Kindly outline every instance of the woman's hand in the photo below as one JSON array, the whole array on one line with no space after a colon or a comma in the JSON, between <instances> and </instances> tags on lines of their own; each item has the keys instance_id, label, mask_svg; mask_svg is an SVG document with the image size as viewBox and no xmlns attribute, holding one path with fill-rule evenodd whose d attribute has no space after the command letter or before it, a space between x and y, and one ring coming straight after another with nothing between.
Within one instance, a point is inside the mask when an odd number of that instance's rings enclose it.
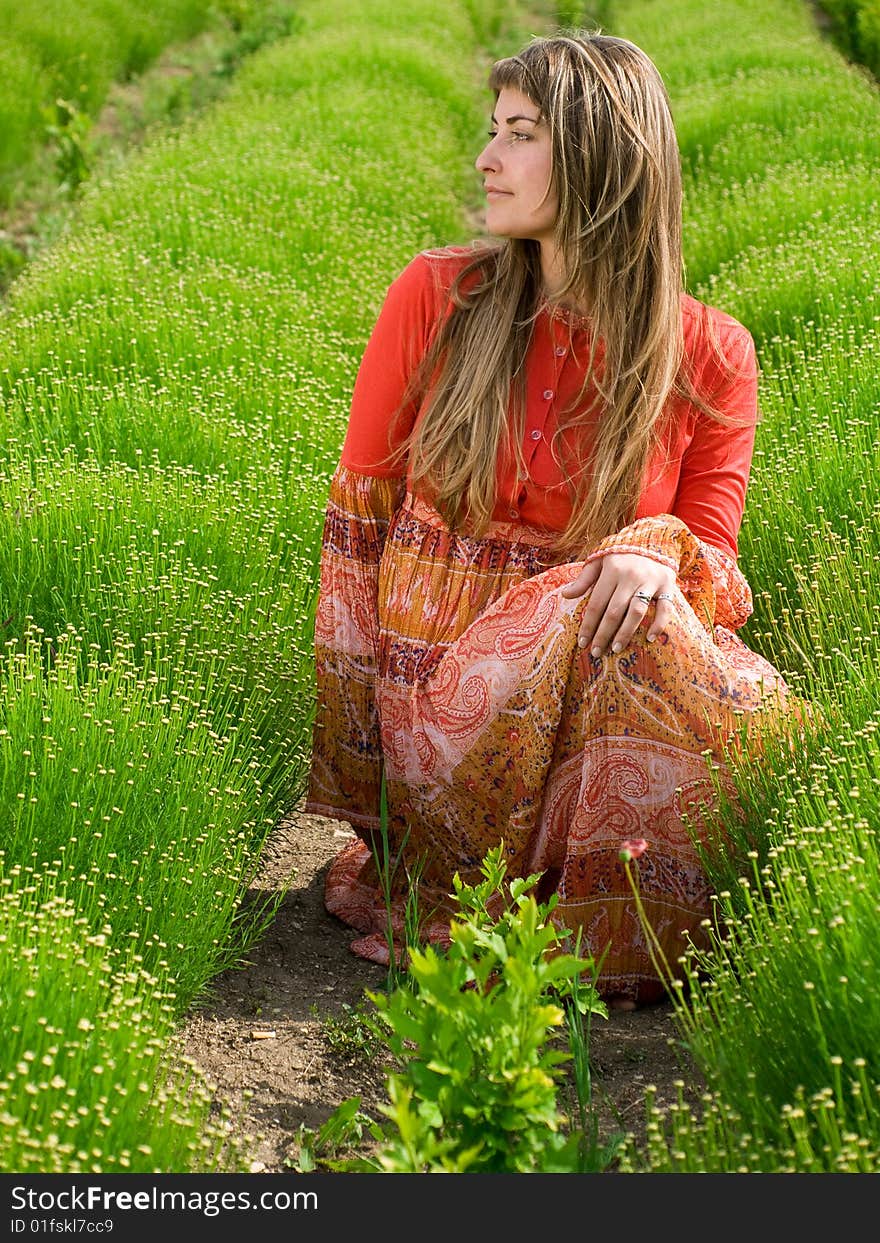
<instances>
[{"instance_id":1,"label":"woman's hand","mask_svg":"<svg viewBox=\"0 0 880 1243\"><path fill-rule=\"evenodd\" d=\"M603 655L609 647L614 654L624 649L655 600L654 615L646 639L650 643L665 629L673 615L671 602L676 583L675 572L649 557L627 553L609 553L587 565L577 577L560 592L567 599L578 598L592 587L592 593L582 617L578 640L580 648L590 647L592 655L597 658Z\"/></svg>"}]
</instances>

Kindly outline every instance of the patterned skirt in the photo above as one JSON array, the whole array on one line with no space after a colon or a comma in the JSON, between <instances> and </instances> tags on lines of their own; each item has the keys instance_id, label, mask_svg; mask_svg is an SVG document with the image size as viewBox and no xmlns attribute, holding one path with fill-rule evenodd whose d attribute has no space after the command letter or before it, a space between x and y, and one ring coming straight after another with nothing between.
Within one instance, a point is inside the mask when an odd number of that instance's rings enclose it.
<instances>
[{"instance_id":1,"label":"patterned skirt","mask_svg":"<svg viewBox=\"0 0 880 1243\"><path fill-rule=\"evenodd\" d=\"M672 625L650 645L643 624L626 650L595 659L576 645L579 622L588 595L572 601L559 594L583 569L584 561L554 564L551 532L496 522L482 539L454 535L430 504L401 491L399 481L368 478L340 469L334 479L325 531L316 640L319 698L308 810L351 822L358 835L331 863L324 892L327 909L358 931L353 952L378 962L388 962L386 901L373 857L379 822L379 783L384 772L389 839L399 863L391 884L394 936L403 936L407 899L415 876L422 938L447 941L453 874L476 881L485 852L502 842L508 877L541 873L540 895L558 894L555 923L581 938L581 952L601 961L600 992L646 1002L664 995L620 857L623 840L643 837L649 847L638 863L641 903L669 964L675 965L690 939L703 944L711 890L694 841L721 792L733 793L724 762L725 750L790 714L795 705L780 674L733 633L750 610L749 590L732 560L700 543L670 516L644 519L599 549L642 551L681 568Z\"/></svg>"}]
</instances>

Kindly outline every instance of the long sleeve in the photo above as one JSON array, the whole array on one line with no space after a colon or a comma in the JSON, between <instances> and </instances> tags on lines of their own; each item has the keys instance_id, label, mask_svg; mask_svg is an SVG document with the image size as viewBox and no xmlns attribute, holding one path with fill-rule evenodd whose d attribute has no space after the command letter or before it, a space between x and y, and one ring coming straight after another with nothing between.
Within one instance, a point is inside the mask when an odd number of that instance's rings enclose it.
<instances>
[{"instance_id":1,"label":"long sleeve","mask_svg":"<svg viewBox=\"0 0 880 1243\"><path fill-rule=\"evenodd\" d=\"M403 496L403 479L361 475L341 465L333 476L324 527L315 633L317 704L306 811L348 821L357 829L369 830L378 826L381 773L381 748L375 698L379 635L377 606L379 565L389 523Z\"/></svg>"},{"instance_id":2,"label":"long sleeve","mask_svg":"<svg viewBox=\"0 0 880 1243\"><path fill-rule=\"evenodd\" d=\"M730 629L740 628L752 613L752 593L736 562L738 535L743 513L754 444L757 415L757 363L753 339L741 324L715 310L711 328L708 319L709 308L701 307L693 347L702 359L694 376L697 389L721 417L697 413L682 456L677 489L670 513L644 516L602 541L586 560L591 561L610 553L634 553L647 556L675 570L681 590L701 622L710 630L717 624ZM711 336L716 338L724 359L708 344Z\"/></svg>"},{"instance_id":3,"label":"long sleeve","mask_svg":"<svg viewBox=\"0 0 880 1243\"><path fill-rule=\"evenodd\" d=\"M753 453L758 412L758 371L754 341L744 326L716 311L714 326L704 328L701 352L705 360L695 378L698 391L720 417L697 412L692 433L683 454L677 489L671 510L694 535L736 559L738 535L742 519ZM716 337L725 362L708 343L706 337Z\"/></svg>"}]
</instances>

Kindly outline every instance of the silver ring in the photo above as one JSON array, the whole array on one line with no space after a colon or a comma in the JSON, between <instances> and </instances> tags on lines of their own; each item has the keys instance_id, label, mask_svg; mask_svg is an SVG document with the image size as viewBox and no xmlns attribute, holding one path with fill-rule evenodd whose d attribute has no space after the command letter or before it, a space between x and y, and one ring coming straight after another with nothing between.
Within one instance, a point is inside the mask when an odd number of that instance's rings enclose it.
<instances>
[{"instance_id":1,"label":"silver ring","mask_svg":"<svg viewBox=\"0 0 880 1243\"><path fill-rule=\"evenodd\" d=\"M673 600L675 596L671 593L667 593L659 593L655 598L659 601L664 600Z\"/></svg>"},{"instance_id":2,"label":"silver ring","mask_svg":"<svg viewBox=\"0 0 880 1243\"><path fill-rule=\"evenodd\" d=\"M651 604L653 597L646 592L638 591L633 594L633 599L638 599L647 604Z\"/></svg>"}]
</instances>

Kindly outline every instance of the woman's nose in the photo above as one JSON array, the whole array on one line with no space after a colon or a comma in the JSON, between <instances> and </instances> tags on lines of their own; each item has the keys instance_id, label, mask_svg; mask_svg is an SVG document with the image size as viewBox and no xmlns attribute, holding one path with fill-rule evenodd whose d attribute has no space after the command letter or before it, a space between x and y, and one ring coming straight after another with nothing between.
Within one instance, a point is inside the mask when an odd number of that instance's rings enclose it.
<instances>
[{"instance_id":1,"label":"woman's nose","mask_svg":"<svg viewBox=\"0 0 880 1243\"><path fill-rule=\"evenodd\" d=\"M491 140L483 149L476 158L475 165L477 171L482 172L497 171L497 159L494 147L494 140Z\"/></svg>"}]
</instances>

